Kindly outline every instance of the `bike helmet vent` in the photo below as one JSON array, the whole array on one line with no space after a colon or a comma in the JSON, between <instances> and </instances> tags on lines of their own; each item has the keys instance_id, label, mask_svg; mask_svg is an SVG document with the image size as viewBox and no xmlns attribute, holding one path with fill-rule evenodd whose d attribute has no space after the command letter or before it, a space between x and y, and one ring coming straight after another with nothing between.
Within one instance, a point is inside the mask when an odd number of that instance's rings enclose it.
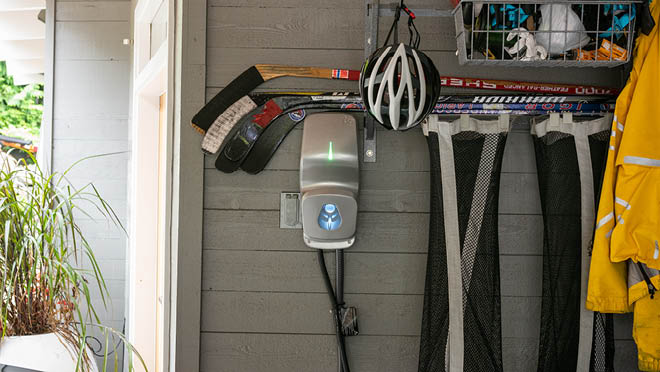
<instances>
[{"instance_id":1,"label":"bike helmet vent","mask_svg":"<svg viewBox=\"0 0 660 372\"><path fill-rule=\"evenodd\" d=\"M360 94L364 104L371 116L388 129L401 130L407 130L417 125L431 113L440 94L440 76L432 61L423 52L403 43L396 45L388 45L379 49L367 59L361 70L360 79Z\"/></svg>"}]
</instances>

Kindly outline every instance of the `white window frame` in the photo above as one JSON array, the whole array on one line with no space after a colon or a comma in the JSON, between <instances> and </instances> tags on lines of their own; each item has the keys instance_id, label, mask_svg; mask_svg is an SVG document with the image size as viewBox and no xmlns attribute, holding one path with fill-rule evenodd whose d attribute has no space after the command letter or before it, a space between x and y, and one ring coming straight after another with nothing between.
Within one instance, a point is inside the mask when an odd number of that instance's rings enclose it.
<instances>
[{"instance_id":1,"label":"white window frame","mask_svg":"<svg viewBox=\"0 0 660 372\"><path fill-rule=\"evenodd\" d=\"M134 28L132 114L130 134L132 153L129 181L129 226L127 300L127 336L142 355L150 372L170 371L172 289L171 276L172 181L174 110L173 90L174 72L173 66L174 52L174 0L137 0L133 22ZM152 58L150 51L150 24L162 3L167 9L167 38ZM165 124L159 139L157 130L153 133L153 124L159 121L159 100L162 93L166 93ZM140 196L145 192L158 193L155 201ZM147 165L155 160L160 169L149 169ZM136 370L141 372L142 366L134 359ZM156 310L158 303L162 310L159 314Z\"/></svg>"}]
</instances>

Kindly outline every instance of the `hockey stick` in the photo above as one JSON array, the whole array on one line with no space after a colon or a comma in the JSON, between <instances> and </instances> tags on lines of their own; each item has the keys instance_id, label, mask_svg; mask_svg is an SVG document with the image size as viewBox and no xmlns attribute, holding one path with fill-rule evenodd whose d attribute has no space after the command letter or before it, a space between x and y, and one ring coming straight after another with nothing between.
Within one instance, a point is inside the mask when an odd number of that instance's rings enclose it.
<instances>
[{"instance_id":1,"label":"hockey stick","mask_svg":"<svg viewBox=\"0 0 660 372\"><path fill-rule=\"evenodd\" d=\"M451 87L480 89L510 91L532 93L559 94L565 95L608 96L613 96L618 95L619 90L614 88L566 84L544 83L525 82L501 80L441 76L441 82L442 86Z\"/></svg>"},{"instance_id":2,"label":"hockey stick","mask_svg":"<svg viewBox=\"0 0 660 372\"><path fill-rule=\"evenodd\" d=\"M264 93L250 94L242 98L238 103L244 100L248 100L250 104L244 107L251 110L235 110L231 108L217 118L214 124L204 137L202 143L202 149L205 153L213 154L218 151L228 134L245 115L258 115L258 123L263 129L268 122L281 113L281 111L297 105L312 104L320 105L332 102L341 102L346 105L362 105L360 97L356 93L329 92L325 93ZM575 102L585 100L585 97L574 97L530 95L507 96L493 95L488 96L463 95L459 96L452 96L440 97L439 103L448 99L455 103L463 102L482 103L559 103L568 99ZM265 105L270 100L274 101Z\"/></svg>"},{"instance_id":3,"label":"hockey stick","mask_svg":"<svg viewBox=\"0 0 660 372\"><path fill-rule=\"evenodd\" d=\"M337 79L359 81L359 71L352 70L312 67L304 67L267 64L258 64L248 68L211 99L193 118L191 124L200 134L205 134L217 118L230 109L235 113L246 112L254 108L250 106L249 100L244 97L264 82L276 78L285 76L330 79Z\"/></svg>"},{"instance_id":4,"label":"hockey stick","mask_svg":"<svg viewBox=\"0 0 660 372\"><path fill-rule=\"evenodd\" d=\"M331 79L340 79L354 81L359 80L360 70L351 70L324 68L258 64L246 70L218 93L193 118L191 124L200 134L205 134L221 116L237 115L241 116L259 105L250 101L248 94L264 82L274 78L286 76ZM462 88L467 88L535 93L547 93L569 95L617 95L619 90L612 88L564 84L540 83L498 80L443 76L441 80L442 86Z\"/></svg>"},{"instance_id":5,"label":"hockey stick","mask_svg":"<svg viewBox=\"0 0 660 372\"><path fill-rule=\"evenodd\" d=\"M257 115L257 123L263 127L277 115L281 113L283 107L289 107L314 101L324 102L337 99L345 100L351 98L354 102L359 102L359 95L343 93L317 93L288 94L274 93L276 94L264 93L250 94L243 97L216 119L211 127L202 140L202 149L205 153L214 154L218 151L221 145L229 133L237 124L241 119L247 115Z\"/></svg>"},{"instance_id":6,"label":"hockey stick","mask_svg":"<svg viewBox=\"0 0 660 372\"><path fill-rule=\"evenodd\" d=\"M279 95L271 99L242 118L229 130L221 143L217 143L217 148L222 148L220 154L216 160L216 168L227 173L232 172L239 168L263 132L267 133L271 123L286 114L290 115L297 110L314 109L322 109L326 111L352 111L356 112L365 111L360 99L356 94L335 95L303 96L297 96ZM438 103L432 113L439 114L459 114L463 113L480 114L498 114L502 113L519 114L544 114L552 112L567 112L594 113L607 112L613 109L612 101L599 99L586 103L583 97L539 96L444 96ZM304 118L304 110L298 117ZM295 119L288 125L294 125Z\"/></svg>"},{"instance_id":7,"label":"hockey stick","mask_svg":"<svg viewBox=\"0 0 660 372\"><path fill-rule=\"evenodd\" d=\"M330 107L322 108L317 105L312 108L295 110L285 112L274 120L260 135L242 162L240 168L249 174L257 174L264 169L290 131L307 115L317 112L339 111ZM456 103L439 103L434 110L434 114L440 114L457 115L461 114L484 115L498 115L502 114L519 115L543 115L552 112L568 112L588 114L594 115L613 111L613 104L603 104L589 103L585 104L575 103L567 103L559 104L560 108L555 104L554 109L550 111L541 109L543 105L549 109L551 104L527 104L524 110L510 105L500 109L494 108L498 104L493 105ZM341 111L359 111L359 108L345 108ZM526 108L535 108L530 111ZM484 110L484 106L489 107Z\"/></svg>"}]
</instances>

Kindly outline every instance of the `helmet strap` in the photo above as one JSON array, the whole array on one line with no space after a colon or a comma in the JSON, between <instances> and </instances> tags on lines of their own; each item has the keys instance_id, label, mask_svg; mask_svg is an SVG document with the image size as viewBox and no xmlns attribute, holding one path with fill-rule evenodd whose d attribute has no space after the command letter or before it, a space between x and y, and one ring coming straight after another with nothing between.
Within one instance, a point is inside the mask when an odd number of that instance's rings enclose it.
<instances>
[{"instance_id":1,"label":"helmet strap","mask_svg":"<svg viewBox=\"0 0 660 372\"><path fill-rule=\"evenodd\" d=\"M408 18L408 28L410 36L409 43L409 45L416 49L420 48L419 47L421 37L414 23L414 14Z\"/></svg>"},{"instance_id":2,"label":"helmet strap","mask_svg":"<svg viewBox=\"0 0 660 372\"><path fill-rule=\"evenodd\" d=\"M420 35L414 23L414 19L416 18L415 14L404 4L403 0L401 0L400 4L396 7L394 14L394 19L383 45L384 46L388 45L390 38L396 27L400 18L401 12L405 12L408 16L408 28L410 36L409 45L414 48L418 48L420 43Z\"/></svg>"}]
</instances>

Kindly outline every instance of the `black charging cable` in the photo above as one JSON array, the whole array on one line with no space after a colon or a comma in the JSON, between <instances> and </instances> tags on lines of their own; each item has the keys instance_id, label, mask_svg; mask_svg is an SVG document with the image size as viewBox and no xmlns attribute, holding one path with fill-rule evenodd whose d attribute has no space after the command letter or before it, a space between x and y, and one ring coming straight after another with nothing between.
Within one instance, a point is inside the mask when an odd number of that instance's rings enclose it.
<instances>
[{"instance_id":1,"label":"black charging cable","mask_svg":"<svg viewBox=\"0 0 660 372\"><path fill-rule=\"evenodd\" d=\"M333 316L335 323L335 329L341 366L341 371L346 372L350 372L345 344L345 337L343 331L343 322L341 318L342 308L344 304L339 302L332 286L326 265L323 250L317 250L318 260L322 275L331 303L333 310ZM337 284L338 290L343 287L343 275L337 278ZM337 252L337 254L343 254L343 252Z\"/></svg>"}]
</instances>

